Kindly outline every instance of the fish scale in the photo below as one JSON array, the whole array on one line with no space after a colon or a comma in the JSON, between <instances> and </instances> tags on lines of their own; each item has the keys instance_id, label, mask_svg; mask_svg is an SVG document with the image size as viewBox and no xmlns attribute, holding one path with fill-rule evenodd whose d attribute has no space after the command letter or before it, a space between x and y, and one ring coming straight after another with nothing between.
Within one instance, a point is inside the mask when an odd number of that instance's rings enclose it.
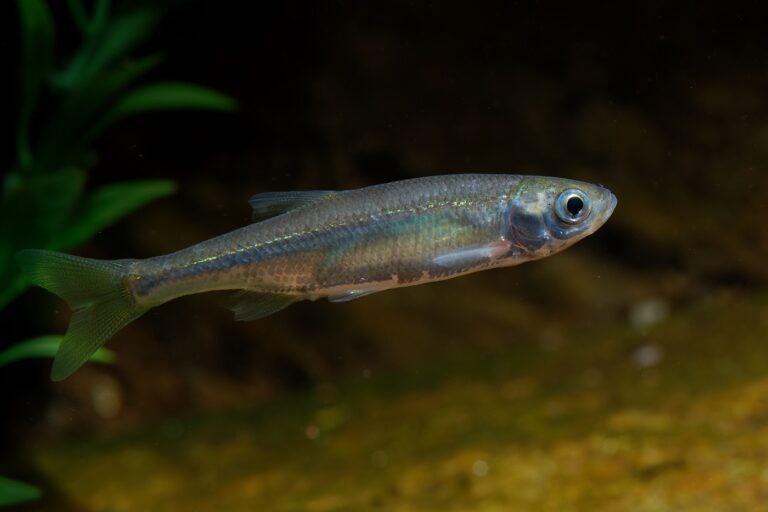
<instances>
[{"instance_id":1,"label":"fish scale","mask_svg":"<svg viewBox=\"0 0 768 512\"><path fill-rule=\"evenodd\" d=\"M322 294L324 289L333 289L361 282L376 283L393 281L393 276L403 275L405 281L413 282L437 252L453 250L469 244L488 243L499 236L500 223L488 221L498 214L498 205L501 195L509 193L521 179L516 176L494 175L461 175L457 176L421 178L336 193L312 205L303 207L243 228L175 253L137 262L132 269L146 284L138 291L149 300L162 300L174 295L199 292L208 287L211 275L218 274L217 289L244 288L251 290ZM340 245L347 251L335 265L322 264L330 251L338 251Z\"/></svg>"}]
</instances>

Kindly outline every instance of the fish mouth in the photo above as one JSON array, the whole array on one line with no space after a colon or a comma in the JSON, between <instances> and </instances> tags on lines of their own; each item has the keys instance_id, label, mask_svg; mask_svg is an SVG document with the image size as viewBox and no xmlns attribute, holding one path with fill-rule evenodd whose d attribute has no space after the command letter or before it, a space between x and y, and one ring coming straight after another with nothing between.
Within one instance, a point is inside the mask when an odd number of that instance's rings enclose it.
<instances>
[{"instance_id":1,"label":"fish mouth","mask_svg":"<svg viewBox=\"0 0 768 512\"><path fill-rule=\"evenodd\" d=\"M608 191L609 197L608 204L604 214L604 220L609 219L613 213L618 203L618 199L612 192Z\"/></svg>"},{"instance_id":2,"label":"fish mouth","mask_svg":"<svg viewBox=\"0 0 768 512\"><path fill-rule=\"evenodd\" d=\"M613 193L606 189L603 189L605 194L603 196L605 202L601 201L604 205L604 207L597 209L594 213L593 220L590 227L584 234L584 236L592 234L604 225L612 215L618 203L618 199Z\"/></svg>"}]
</instances>

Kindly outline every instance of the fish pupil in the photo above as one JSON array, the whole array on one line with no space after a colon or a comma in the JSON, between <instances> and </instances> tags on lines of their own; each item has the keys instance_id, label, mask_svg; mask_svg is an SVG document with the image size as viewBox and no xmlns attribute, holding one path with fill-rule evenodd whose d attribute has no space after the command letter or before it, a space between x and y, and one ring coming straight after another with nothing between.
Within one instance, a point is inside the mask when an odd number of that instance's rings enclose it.
<instances>
[{"instance_id":1,"label":"fish pupil","mask_svg":"<svg viewBox=\"0 0 768 512\"><path fill-rule=\"evenodd\" d=\"M575 217L581 212L584 206L583 200L577 196L572 196L567 200L566 204L566 208L569 213Z\"/></svg>"}]
</instances>

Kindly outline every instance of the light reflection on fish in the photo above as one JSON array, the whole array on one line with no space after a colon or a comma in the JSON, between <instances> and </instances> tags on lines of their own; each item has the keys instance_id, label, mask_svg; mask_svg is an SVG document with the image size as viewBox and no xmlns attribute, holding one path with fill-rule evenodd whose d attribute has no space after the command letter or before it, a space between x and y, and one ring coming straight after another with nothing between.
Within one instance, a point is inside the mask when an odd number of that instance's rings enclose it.
<instances>
[{"instance_id":1,"label":"light reflection on fish","mask_svg":"<svg viewBox=\"0 0 768 512\"><path fill-rule=\"evenodd\" d=\"M274 313L296 301L326 297L333 302L347 301L378 291L442 280L490 268L515 265L559 252L598 229L611 215L617 203L616 196L601 186L565 179L531 176L479 174L462 174L412 179L346 191L264 193L251 198L256 223L170 254L141 260L95 260L42 250L26 250L18 254L21 266L34 283L66 299L75 312L53 365L52 380L62 380L75 371L102 345L122 327L151 308L181 296L213 290L241 290L233 309L238 320L252 320Z\"/></svg>"}]
</instances>

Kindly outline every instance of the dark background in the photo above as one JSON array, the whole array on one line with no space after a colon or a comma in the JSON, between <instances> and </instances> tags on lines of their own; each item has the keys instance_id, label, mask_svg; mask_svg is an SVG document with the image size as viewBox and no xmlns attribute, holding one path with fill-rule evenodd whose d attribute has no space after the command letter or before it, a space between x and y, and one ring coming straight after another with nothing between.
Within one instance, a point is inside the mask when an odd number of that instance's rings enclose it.
<instances>
[{"instance_id":1,"label":"dark background","mask_svg":"<svg viewBox=\"0 0 768 512\"><path fill-rule=\"evenodd\" d=\"M177 195L155 203L100 234L76 253L99 258L148 257L177 249L249 223L248 197L260 191L347 188L422 175L458 172L502 172L543 174L600 182L615 192L620 202L614 217L601 231L572 250L549 261L418 289L396 291L348 305L304 304L251 325L235 323L216 295L185 298L157 309L125 329L108 345L119 354L116 366L90 365L60 385L48 381L49 360L20 362L0 373L3 452L21 439L127 428L160 417L251 401L368 372L419 364L438 354L485 353L511 340L477 342L484 320L472 304L472 295L511 296L527 309L509 311L519 329L509 339L540 332L544 323L583 325L626 317L634 300L656 296L674 305L693 302L717 289L757 290L768 282L768 237L765 233L768 142L768 31L760 3L568 2L273 2L258 3L193 1L175 5L137 55L160 51L167 57L152 78L190 80L228 93L240 103L236 114L179 112L144 115L112 127L97 143L92 186L117 180L169 177L180 183ZM32 335L64 331L69 315L62 302L40 290L31 290L1 313L2 347ZM91 404L100 385L119 397L119 414L104 418ZM17 29L9 27L1 41L10 63L15 58ZM59 44L74 46L74 31L61 30ZM4 26L16 18L6 9Z\"/></svg>"}]
</instances>

